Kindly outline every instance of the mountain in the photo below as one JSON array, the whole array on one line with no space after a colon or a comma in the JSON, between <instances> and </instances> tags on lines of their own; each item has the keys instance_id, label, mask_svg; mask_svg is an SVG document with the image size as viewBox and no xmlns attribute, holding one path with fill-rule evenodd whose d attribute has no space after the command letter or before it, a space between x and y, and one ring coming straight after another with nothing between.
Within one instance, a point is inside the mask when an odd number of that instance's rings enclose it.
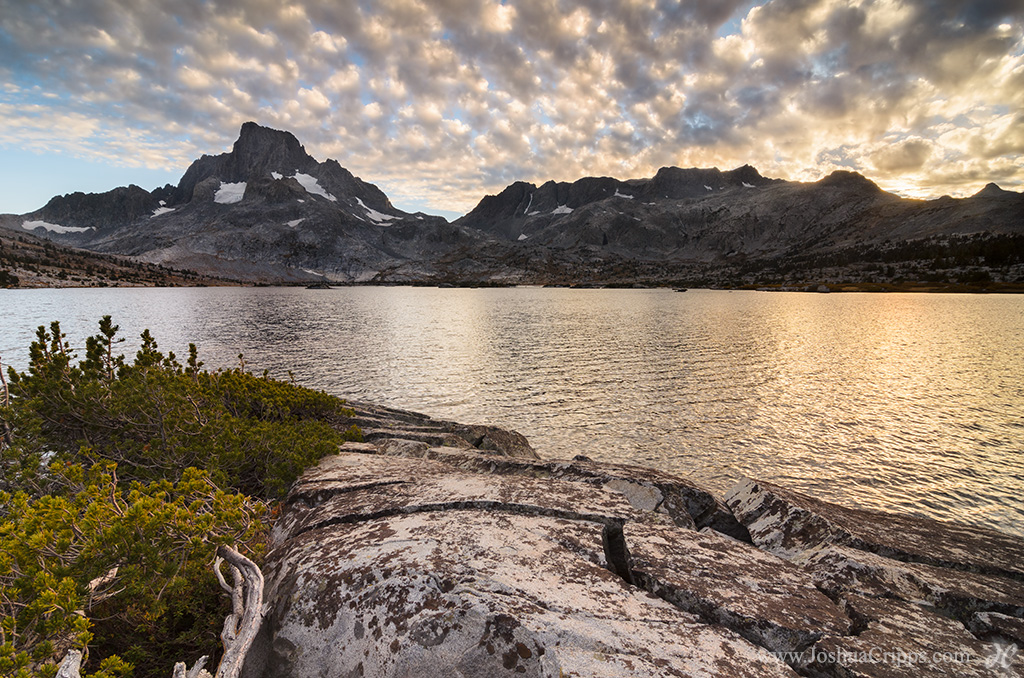
<instances>
[{"instance_id":1,"label":"mountain","mask_svg":"<svg viewBox=\"0 0 1024 678\"><path fill-rule=\"evenodd\" d=\"M488 250L508 260L528 251L568 264L572 252L577 267L596 283L636 276L652 282L679 277L713 282L761 282L793 269L842 268L826 275L861 275L861 270L880 264L908 264L895 272L932 275L936 265L949 269L977 266L1024 264L1024 195L989 186L968 199L909 200L886 192L856 172L836 171L817 182L803 183L763 178L754 167L746 166L734 170L662 168L653 178L624 181L608 178L587 178L571 183L514 183L497 195L487 197L453 225L479 232L494 243ZM498 259L489 263L501 275L511 274ZM1024 281L1024 266L1008 272ZM479 255L475 262L481 273L487 273Z\"/></svg>"},{"instance_id":2,"label":"mountain","mask_svg":"<svg viewBox=\"0 0 1024 678\"><path fill-rule=\"evenodd\" d=\"M590 176L573 182L513 183L496 195L485 196L473 210L451 224L441 217L398 211L381 189L352 175L335 160L316 161L292 134L247 122L229 152L196 159L177 184L149 192L134 185L102 193L57 196L36 212L5 220L16 229L89 250L127 255L142 261L250 282L349 281L491 284L538 283L579 284L788 285L802 282L985 281L1024 283L1024 195L991 185L965 199L910 200L888 193L857 172L837 171L818 181L805 183L766 178L749 164L735 169L665 167L649 178L624 180Z\"/></svg>"},{"instance_id":3,"label":"mountain","mask_svg":"<svg viewBox=\"0 0 1024 678\"><path fill-rule=\"evenodd\" d=\"M96 251L130 255L144 261L250 281L362 280L402 264L420 274L430 274L430 261L467 237L441 217L398 211L379 188L358 178L333 160L319 162L307 154L294 135L246 122L230 152L214 156L203 156L189 167L177 186L167 186L148 192L134 185L100 194L75 193L52 198L42 209L23 216L22 228L63 243Z\"/></svg>"}]
</instances>

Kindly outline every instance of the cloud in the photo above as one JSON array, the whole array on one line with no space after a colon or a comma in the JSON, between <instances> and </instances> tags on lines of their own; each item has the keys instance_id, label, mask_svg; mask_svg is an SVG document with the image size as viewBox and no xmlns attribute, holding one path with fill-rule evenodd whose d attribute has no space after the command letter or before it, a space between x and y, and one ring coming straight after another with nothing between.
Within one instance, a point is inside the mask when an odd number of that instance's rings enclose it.
<instances>
[{"instance_id":1,"label":"cloud","mask_svg":"<svg viewBox=\"0 0 1024 678\"><path fill-rule=\"evenodd\" d=\"M767 175L813 180L837 167L863 171L884 187L919 194L971 194L994 177L1010 188L1024 183L1024 4L1017 0L931 2L926 0L773 0L754 5L746 0L506 0L296 0L286 3L263 0L96 0L68 5L58 0L0 0L1 144L57 150L124 163L185 169L190 159L229 148L242 122L249 120L292 131L320 160L332 156L359 176L384 185L398 204L404 195L440 209L466 210L512 180L574 179L584 175L649 176L665 164L733 167L750 162Z\"/></svg>"},{"instance_id":2,"label":"cloud","mask_svg":"<svg viewBox=\"0 0 1024 678\"><path fill-rule=\"evenodd\" d=\"M871 154L872 163L876 169L886 172L895 172L920 169L933 153L933 144L929 141L921 139L912 139L895 144L883 147Z\"/></svg>"}]
</instances>

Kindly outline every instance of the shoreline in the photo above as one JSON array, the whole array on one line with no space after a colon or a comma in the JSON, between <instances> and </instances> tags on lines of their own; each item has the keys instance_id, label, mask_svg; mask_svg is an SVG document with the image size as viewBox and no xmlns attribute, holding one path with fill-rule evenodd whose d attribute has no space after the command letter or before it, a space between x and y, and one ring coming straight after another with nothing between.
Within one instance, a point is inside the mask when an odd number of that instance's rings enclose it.
<instances>
[{"instance_id":1,"label":"shoreline","mask_svg":"<svg viewBox=\"0 0 1024 678\"><path fill-rule=\"evenodd\" d=\"M329 282L314 288L318 290L352 287L430 287L442 289L471 289L496 288L607 289L672 290L680 292L697 290L823 293L863 293L882 294L886 293L941 294L1024 294L1024 283L990 283L982 285L951 283L926 283L920 282L884 283L810 283L767 285L712 286L708 287L692 286L684 289L676 284L606 283L561 284L480 282L464 283L440 283L433 281L405 281L401 282ZM123 283L115 281L108 284L32 284L1 288L8 290L65 289L160 289L226 287L249 288L312 288L306 283L250 283L221 281L213 283L160 285Z\"/></svg>"}]
</instances>

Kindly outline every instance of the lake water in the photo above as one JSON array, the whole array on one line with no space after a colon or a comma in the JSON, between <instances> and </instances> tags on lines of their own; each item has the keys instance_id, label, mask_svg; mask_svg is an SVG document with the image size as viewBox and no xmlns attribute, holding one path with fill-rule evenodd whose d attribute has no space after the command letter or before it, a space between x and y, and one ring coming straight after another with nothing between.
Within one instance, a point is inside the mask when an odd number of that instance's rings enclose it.
<instances>
[{"instance_id":1,"label":"lake water","mask_svg":"<svg viewBox=\"0 0 1024 678\"><path fill-rule=\"evenodd\" d=\"M278 288L1 290L0 354L5 363L24 369L34 328L57 318L74 346L82 346L101 316L109 313L132 340L149 327L162 348L185 357L189 340L197 344L208 367L237 365L242 352L250 369L285 378L290 370L299 383L347 397L425 412L435 417L504 426L524 433L543 457L586 455L597 460L635 463L689 476L720 492L743 475L772 481L834 501L984 525L1024 535L1024 296L769 293L728 291L382 288L362 287L325 290Z\"/></svg>"}]
</instances>

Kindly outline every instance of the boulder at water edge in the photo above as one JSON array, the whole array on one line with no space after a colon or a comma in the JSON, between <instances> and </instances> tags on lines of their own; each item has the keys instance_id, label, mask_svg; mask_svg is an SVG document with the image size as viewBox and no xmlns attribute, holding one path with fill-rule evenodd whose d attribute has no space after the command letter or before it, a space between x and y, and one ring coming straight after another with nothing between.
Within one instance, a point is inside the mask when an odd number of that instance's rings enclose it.
<instances>
[{"instance_id":1,"label":"boulder at water edge","mask_svg":"<svg viewBox=\"0 0 1024 678\"><path fill-rule=\"evenodd\" d=\"M379 438L371 444L350 444L309 471L293 486L274 531L265 570L268 613L245 667L245 677L343 677L654 676L775 676L1020 675L1022 663L1010 649L1024 614L1024 587L1013 567L1022 540L954 525L942 548L929 553L920 538L882 542L880 519L750 481L732 490L726 503L687 479L633 466L503 456L463 447L435 447L418 435L416 439ZM989 557L978 560L953 544L972 535L988 543ZM935 525L904 518L898 529L937 530Z\"/></svg>"}]
</instances>

